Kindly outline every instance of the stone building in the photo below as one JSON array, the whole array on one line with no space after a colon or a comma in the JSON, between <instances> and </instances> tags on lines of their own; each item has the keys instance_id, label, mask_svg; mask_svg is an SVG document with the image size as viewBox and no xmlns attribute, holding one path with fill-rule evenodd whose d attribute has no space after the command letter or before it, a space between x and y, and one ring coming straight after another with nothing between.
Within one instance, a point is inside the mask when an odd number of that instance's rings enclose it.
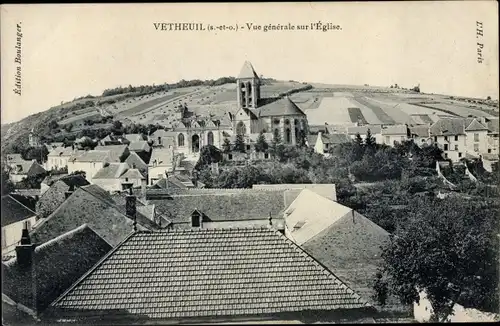
<instances>
[{"instance_id":1,"label":"stone building","mask_svg":"<svg viewBox=\"0 0 500 326\"><path fill-rule=\"evenodd\" d=\"M289 97L279 98L261 98L261 82L251 63L247 61L244 64L237 79L237 100L238 110L233 119L233 130L236 135L241 134L246 138L251 134L257 134L263 131L272 133L279 132L282 140L285 144L295 144L299 143L301 135L304 137L308 134L308 123L306 115Z\"/></svg>"}]
</instances>

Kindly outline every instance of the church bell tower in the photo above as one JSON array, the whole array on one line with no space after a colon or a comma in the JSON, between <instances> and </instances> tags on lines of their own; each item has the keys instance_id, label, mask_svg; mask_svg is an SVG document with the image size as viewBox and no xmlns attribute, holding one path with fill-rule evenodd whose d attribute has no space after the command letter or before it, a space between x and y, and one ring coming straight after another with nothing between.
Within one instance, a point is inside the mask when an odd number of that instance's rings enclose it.
<instances>
[{"instance_id":1,"label":"church bell tower","mask_svg":"<svg viewBox=\"0 0 500 326\"><path fill-rule=\"evenodd\" d=\"M239 108L257 108L260 98L260 80L252 65L249 61L246 61L243 66L237 78L237 99Z\"/></svg>"}]
</instances>

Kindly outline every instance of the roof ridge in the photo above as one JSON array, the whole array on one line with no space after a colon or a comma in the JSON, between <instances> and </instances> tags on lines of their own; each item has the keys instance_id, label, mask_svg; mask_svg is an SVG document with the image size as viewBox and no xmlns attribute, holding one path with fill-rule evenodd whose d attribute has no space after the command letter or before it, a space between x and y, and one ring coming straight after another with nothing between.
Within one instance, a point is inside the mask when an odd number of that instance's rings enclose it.
<instances>
[{"instance_id":1,"label":"roof ridge","mask_svg":"<svg viewBox=\"0 0 500 326\"><path fill-rule=\"evenodd\" d=\"M38 246L35 249L36 252L53 244L69 236L80 232L89 227L86 223L85 223L78 227L65 233L58 236L50 240L49 240Z\"/></svg>"}]
</instances>

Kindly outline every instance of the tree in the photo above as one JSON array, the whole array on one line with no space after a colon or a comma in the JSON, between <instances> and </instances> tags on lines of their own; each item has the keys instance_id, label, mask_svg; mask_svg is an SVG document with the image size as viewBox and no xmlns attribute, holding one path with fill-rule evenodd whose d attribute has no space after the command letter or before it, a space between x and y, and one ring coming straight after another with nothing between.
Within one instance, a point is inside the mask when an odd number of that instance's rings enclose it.
<instances>
[{"instance_id":1,"label":"tree","mask_svg":"<svg viewBox=\"0 0 500 326\"><path fill-rule=\"evenodd\" d=\"M234 145L234 148L238 151L242 153L245 153L246 151L246 147L244 137L242 134L238 134L236 137Z\"/></svg>"},{"instance_id":2,"label":"tree","mask_svg":"<svg viewBox=\"0 0 500 326\"><path fill-rule=\"evenodd\" d=\"M222 144L223 153L224 153L228 154L227 153L231 152L231 144L229 139L228 138L224 138L223 145Z\"/></svg>"},{"instance_id":3,"label":"tree","mask_svg":"<svg viewBox=\"0 0 500 326\"><path fill-rule=\"evenodd\" d=\"M354 141L357 146L362 147L363 145L363 140L359 132L357 132Z\"/></svg>"},{"instance_id":4,"label":"tree","mask_svg":"<svg viewBox=\"0 0 500 326\"><path fill-rule=\"evenodd\" d=\"M195 166L195 170L200 170L208 166L213 163L217 163L222 161L222 152L216 147L212 145L205 145L207 146L203 146L200 150L200 156L198 161Z\"/></svg>"},{"instance_id":5,"label":"tree","mask_svg":"<svg viewBox=\"0 0 500 326\"><path fill-rule=\"evenodd\" d=\"M490 101L491 100L491 96L487 96L487 100Z\"/></svg>"},{"instance_id":6,"label":"tree","mask_svg":"<svg viewBox=\"0 0 500 326\"><path fill-rule=\"evenodd\" d=\"M304 146L306 146L307 138L307 136L306 131L301 129L302 130L299 130L297 137L297 145L301 147Z\"/></svg>"},{"instance_id":7,"label":"tree","mask_svg":"<svg viewBox=\"0 0 500 326\"><path fill-rule=\"evenodd\" d=\"M284 147L282 143L281 136L281 135L278 129L275 129L273 133L273 139L271 143L270 149L272 154L276 157L281 158L283 153Z\"/></svg>"},{"instance_id":8,"label":"tree","mask_svg":"<svg viewBox=\"0 0 500 326\"><path fill-rule=\"evenodd\" d=\"M383 250L383 264L380 271L384 276L384 281L389 291L397 295L403 303L409 304L419 301L419 294L424 290L432 306L434 321L446 321L456 302L467 308L472 307L477 309L491 311L498 307L497 289L498 283L497 271L498 266L499 241L497 236L499 207L498 202L489 201L475 202L450 198L440 200L433 197L415 197L410 203L406 221L400 225L399 231L392 238L390 242ZM375 290L380 292L380 284Z\"/></svg>"},{"instance_id":9,"label":"tree","mask_svg":"<svg viewBox=\"0 0 500 326\"><path fill-rule=\"evenodd\" d=\"M64 126L64 130L67 132L71 132L72 128L73 130L73 125L70 123Z\"/></svg>"},{"instance_id":10,"label":"tree","mask_svg":"<svg viewBox=\"0 0 500 326\"><path fill-rule=\"evenodd\" d=\"M5 170L3 166L1 168L1 194L2 196L7 195L14 190L14 185L9 178L9 173Z\"/></svg>"},{"instance_id":11,"label":"tree","mask_svg":"<svg viewBox=\"0 0 500 326\"><path fill-rule=\"evenodd\" d=\"M123 125L119 120L117 120L113 122L113 129L118 130L122 129Z\"/></svg>"},{"instance_id":12,"label":"tree","mask_svg":"<svg viewBox=\"0 0 500 326\"><path fill-rule=\"evenodd\" d=\"M256 138L255 150L258 152L263 152L267 151L268 147L263 131L261 131L257 139Z\"/></svg>"},{"instance_id":13,"label":"tree","mask_svg":"<svg viewBox=\"0 0 500 326\"><path fill-rule=\"evenodd\" d=\"M372 136L371 131L369 128L367 131L366 137L364 141L364 143L367 149L369 149L374 150L376 146L376 142L374 137Z\"/></svg>"}]
</instances>

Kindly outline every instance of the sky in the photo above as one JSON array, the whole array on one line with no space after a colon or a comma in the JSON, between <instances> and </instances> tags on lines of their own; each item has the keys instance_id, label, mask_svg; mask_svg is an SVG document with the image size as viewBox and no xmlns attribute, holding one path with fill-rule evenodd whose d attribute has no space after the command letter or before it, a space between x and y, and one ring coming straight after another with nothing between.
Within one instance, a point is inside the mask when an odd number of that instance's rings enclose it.
<instances>
[{"instance_id":1,"label":"sky","mask_svg":"<svg viewBox=\"0 0 500 326\"><path fill-rule=\"evenodd\" d=\"M245 60L251 61L258 74L278 79L335 84L388 86L395 83L408 88L420 84L422 92L485 98L489 96L498 99L498 3L494 1L479 1L415 2L312 3L174 4L58 4L2 5L0 18L1 36L1 123L9 123L86 94L99 95L105 89L119 86L173 83L182 79L214 79L224 76L236 76ZM241 28L237 31L156 31L154 23L203 23L206 28L210 25L262 25L276 24L309 25L318 21L340 25L342 30L247 31ZM18 27L21 21L21 96L14 92L18 65L15 61ZM482 49L483 63L477 63L476 21L483 23Z\"/></svg>"}]
</instances>

